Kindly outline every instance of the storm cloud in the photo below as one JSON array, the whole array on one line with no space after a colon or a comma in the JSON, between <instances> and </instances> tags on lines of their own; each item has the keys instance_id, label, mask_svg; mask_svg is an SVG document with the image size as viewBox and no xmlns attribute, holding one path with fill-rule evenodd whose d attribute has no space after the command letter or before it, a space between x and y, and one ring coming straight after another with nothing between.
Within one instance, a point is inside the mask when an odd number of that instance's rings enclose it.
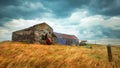
<instances>
[{"instance_id":1,"label":"storm cloud","mask_svg":"<svg viewBox=\"0 0 120 68\"><path fill-rule=\"evenodd\" d=\"M13 18L21 18L30 19L43 16L45 12L46 13L51 13L55 15L55 17L62 18L70 16L72 13L73 12L77 9L85 9L89 11L93 14L101 14L109 16L119 16L120 14L120 4L119 6L120 1L118 0L58 0L60 1L56 0L11 0L13 1L9 0L5 1L6 0L1 0L0 3L0 18L6 18L4 17Z\"/></svg>"}]
</instances>

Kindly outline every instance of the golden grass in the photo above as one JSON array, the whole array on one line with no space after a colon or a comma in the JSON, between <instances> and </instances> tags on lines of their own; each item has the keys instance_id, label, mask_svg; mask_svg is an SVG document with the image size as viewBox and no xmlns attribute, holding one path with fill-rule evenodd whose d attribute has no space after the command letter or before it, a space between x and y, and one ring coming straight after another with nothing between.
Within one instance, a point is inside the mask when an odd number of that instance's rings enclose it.
<instances>
[{"instance_id":1,"label":"golden grass","mask_svg":"<svg viewBox=\"0 0 120 68\"><path fill-rule=\"evenodd\" d=\"M48 45L32 44L28 44L16 42L1 42L0 45L0 68L120 68L120 46L113 46L112 48L113 58L112 62L108 62L108 58L106 48L105 46L100 46L92 45L92 49L87 48L84 46L72 46L54 45Z\"/></svg>"}]
</instances>

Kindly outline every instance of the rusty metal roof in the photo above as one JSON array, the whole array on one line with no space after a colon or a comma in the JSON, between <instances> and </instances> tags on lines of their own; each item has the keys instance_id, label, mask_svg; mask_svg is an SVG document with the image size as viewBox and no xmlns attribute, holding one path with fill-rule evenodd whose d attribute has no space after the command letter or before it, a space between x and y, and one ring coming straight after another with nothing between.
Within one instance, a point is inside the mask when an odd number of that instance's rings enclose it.
<instances>
[{"instance_id":1,"label":"rusty metal roof","mask_svg":"<svg viewBox=\"0 0 120 68\"><path fill-rule=\"evenodd\" d=\"M73 39L79 40L78 39L75 35L64 34L55 32L53 33L57 36L56 37L62 38Z\"/></svg>"}]
</instances>

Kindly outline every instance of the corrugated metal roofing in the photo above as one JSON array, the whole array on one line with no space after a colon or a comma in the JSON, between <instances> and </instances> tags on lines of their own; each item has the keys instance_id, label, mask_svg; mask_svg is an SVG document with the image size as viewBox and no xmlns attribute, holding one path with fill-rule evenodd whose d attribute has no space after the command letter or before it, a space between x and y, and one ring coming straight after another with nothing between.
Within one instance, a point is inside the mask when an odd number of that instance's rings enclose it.
<instances>
[{"instance_id":1,"label":"corrugated metal roofing","mask_svg":"<svg viewBox=\"0 0 120 68\"><path fill-rule=\"evenodd\" d=\"M59 38L65 38L70 39L74 39L78 40L78 39L75 35L71 35L65 34L54 32L55 35Z\"/></svg>"}]
</instances>

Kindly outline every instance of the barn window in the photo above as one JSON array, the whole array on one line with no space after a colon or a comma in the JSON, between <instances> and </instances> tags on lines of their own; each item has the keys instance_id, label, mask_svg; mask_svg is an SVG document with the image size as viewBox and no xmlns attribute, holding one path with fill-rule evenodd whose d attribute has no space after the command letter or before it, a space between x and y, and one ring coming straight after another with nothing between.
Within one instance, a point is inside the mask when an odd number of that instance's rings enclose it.
<instances>
[{"instance_id":1,"label":"barn window","mask_svg":"<svg viewBox=\"0 0 120 68\"><path fill-rule=\"evenodd\" d=\"M42 36L42 40L45 40L45 36L43 34Z\"/></svg>"},{"instance_id":2,"label":"barn window","mask_svg":"<svg viewBox=\"0 0 120 68\"><path fill-rule=\"evenodd\" d=\"M45 36L45 39L47 39L47 33Z\"/></svg>"},{"instance_id":3,"label":"barn window","mask_svg":"<svg viewBox=\"0 0 120 68\"><path fill-rule=\"evenodd\" d=\"M46 40L47 38L47 33L46 35L42 35L42 40Z\"/></svg>"}]
</instances>

